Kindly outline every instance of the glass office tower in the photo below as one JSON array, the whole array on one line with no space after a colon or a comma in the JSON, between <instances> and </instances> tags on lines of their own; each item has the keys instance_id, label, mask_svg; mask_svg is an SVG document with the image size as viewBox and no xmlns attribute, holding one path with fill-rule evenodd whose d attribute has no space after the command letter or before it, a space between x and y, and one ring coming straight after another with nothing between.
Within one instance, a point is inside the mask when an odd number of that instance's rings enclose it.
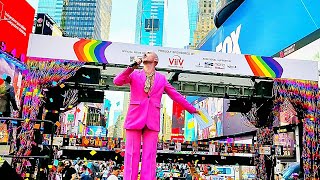
<instances>
[{"instance_id":1,"label":"glass office tower","mask_svg":"<svg viewBox=\"0 0 320 180\"><path fill-rule=\"evenodd\" d=\"M138 44L148 45L155 46L162 46L163 44L163 33L164 11L164 0L138 0L136 22L135 43Z\"/></svg>"},{"instance_id":2,"label":"glass office tower","mask_svg":"<svg viewBox=\"0 0 320 180\"><path fill-rule=\"evenodd\" d=\"M190 36L189 43L190 47L194 47L194 31L196 30L198 19L198 13L199 9L198 4L199 4L199 0L188 0L188 12L189 28Z\"/></svg>"},{"instance_id":3,"label":"glass office tower","mask_svg":"<svg viewBox=\"0 0 320 180\"><path fill-rule=\"evenodd\" d=\"M111 12L112 4L112 0L66 0L63 6L62 15L61 26L66 32L67 36L72 37L85 38L103 40L108 40L109 36L110 28Z\"/></svg>"},{"instance_id":4,"label":"glass office tower","mask_svg":"<svg viewBox=\"0 0 320 180\"><path fill-rule=\"evenodd\" d=\"M39 0L38 6L37 13L45 13L52 17L55 22L60 26L61 20L62 11L63 5L64 0Z\"/></svg>"}]
</instances>

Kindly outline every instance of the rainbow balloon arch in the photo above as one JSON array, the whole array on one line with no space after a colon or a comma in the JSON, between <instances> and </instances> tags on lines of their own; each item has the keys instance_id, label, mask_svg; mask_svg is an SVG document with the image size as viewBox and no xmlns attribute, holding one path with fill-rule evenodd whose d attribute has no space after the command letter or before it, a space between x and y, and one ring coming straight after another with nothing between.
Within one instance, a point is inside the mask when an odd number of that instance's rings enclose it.
<instances>
[{"instance_id":1,"label":"rainbow balloon arch","mask_svg":"<svg viewBox=\"0 0 320 180\"><path fill-rule=\"evenodd\" d=\"M45 36L31 34L29 42L28 57L25 63L26 70L23 71L25 80L23 85L24 89L23 94L23 110L22 117L26 119L22 130L27 131L34 129L29 119L36 119L40 105L45 100L43 88L61 85L66 79L74 75L77 70L86 63L93 63L108 64L112 66L126 66L132 63L133 57L142 55L147 49L157 53L160 60L158 68L170 71L176 70L195 73L204 73L236 76L243 77L256 77L273 79L274 83L275 95L274 107L273 112L275 120L277 122L277 114L282 103L287 100L296 107L303 110L303 138L305 142L303 145L302 157L304 174L305 179L318 176L319 160L320 127L319 122L319 106L320 102L318 84L318 66L317 62L311 61L280 59L276 58L247 55L226 54L193 50L143 46L139 45L93 40L72 38ZM256 154L257 179L266 179L265 155ZM258 144L264 145L272 135L272 124L264 129L258 131ZM26 142L26 145L19 149L17 155L26 155L31 145ZM206 66L208 62L220 67L214 68ZM180 60L176 62L172 60L179 55Z\"/></svg>"}]
</instances>

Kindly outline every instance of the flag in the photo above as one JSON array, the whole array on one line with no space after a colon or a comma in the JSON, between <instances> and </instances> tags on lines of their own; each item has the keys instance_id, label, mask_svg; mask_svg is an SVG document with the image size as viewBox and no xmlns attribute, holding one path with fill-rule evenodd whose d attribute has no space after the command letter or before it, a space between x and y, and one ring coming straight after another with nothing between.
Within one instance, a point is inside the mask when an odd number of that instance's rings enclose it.
<instances>
[{"instance_id":1,"label":"flag","mask_svg":"<svg viewBox=\"0 0 320 180\"><path fill-rule=\"evenodd\" d=\"M209 116L207 111L204 109L200 109L199 112L199 114L197 113L194 114L194 116L200 128L200 130L202 130L209 127L213 125L213 119Z\"/></svg>"}]
</instances>

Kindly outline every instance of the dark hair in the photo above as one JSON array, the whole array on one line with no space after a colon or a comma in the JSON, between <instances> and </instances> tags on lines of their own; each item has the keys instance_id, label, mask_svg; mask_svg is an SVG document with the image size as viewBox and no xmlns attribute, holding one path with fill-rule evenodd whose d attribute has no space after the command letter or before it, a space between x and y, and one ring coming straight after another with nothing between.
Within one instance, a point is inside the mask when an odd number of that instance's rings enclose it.
<instances>
[{"instance_id":1,"label":"dark hair","mask_svg":"<svg viewBox=\"0 0 320 180\"><path fill-rule=\"evenodd\" d=\"M120 168L116 166L114 166L113 169L113 171L120 170Z\"/></svg>"},{"instance_id":2,"label":"dark hair","mask_svg":"<svg viewBox=\"0 0 320 180\"><path fill-rule=\"evenodd\" d=\"M11 83L11 77L9 76L7 76L5 80L7 83Z\"/></svg>"}]
</instances>

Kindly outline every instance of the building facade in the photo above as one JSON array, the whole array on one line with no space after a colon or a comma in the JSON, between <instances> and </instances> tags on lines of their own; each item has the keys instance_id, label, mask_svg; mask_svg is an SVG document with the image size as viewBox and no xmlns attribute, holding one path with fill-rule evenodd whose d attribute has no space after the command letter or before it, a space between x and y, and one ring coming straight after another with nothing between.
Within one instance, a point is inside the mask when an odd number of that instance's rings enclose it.
<instances>
[{"instance_id":1,"label":"building facade","mask_svg":"<svg viewBox=\"0 0 320 180\"><path fill-rule=\"evenodd\" d=\"M211 30L215 28L214 21L214 16L217 10L216 5L216 1L212 0L200 0L198 6L198 16L196 28L193 35L193 47L195 47L200 43L202 39L204 39Z\"/></svg>"},{"instance_id":2,"label":"building facade","mask_svg":"<svg viewBox=\"0 0 320 180\"><path fill-rule=\"evenodd\" d=\"M45 13L49 15L55 21L58 26L60 26L61 20L62 11L64 0L39 0L37 11L37 13Z\"/></svg>"},{"instance_id":3,"label":"building facade","mask_svg":"<svg viewBox=\"0 0 320 180\"><path fill-rule=\"evenodd\" d=\"M112 0L64 0L61 19L61 26L69 37L73 37L93 39L104 40L108 40L109 36L110 28L111 14L112 4Z\"/></svg>"},{"instance_id":4,"label":"building facade","mask_svg":"<svg viewBox=\"0 0 320 180\"><path fill-rule=\"evenodd\" d=\"M164 0L138 0L137 8L136 23L135 42L136 44L140 44L154 46L162 46L163 44L163 35L164 13Z\"/></svg>"},{"instance_id":5,"label":"building facade","mask_svg":"<svg viewBox=\"0 0 320 180\"><path fill-rule=\"evenodd\" d=\"M188 0L188 14L189 28L189 32L190 36L189 37L189 48L194 49L195 45L194 44L194 33L196 29L198 20L198 13L199 9L198 4L199 6L199 0Z\"/></svg>"}]
</instances>

